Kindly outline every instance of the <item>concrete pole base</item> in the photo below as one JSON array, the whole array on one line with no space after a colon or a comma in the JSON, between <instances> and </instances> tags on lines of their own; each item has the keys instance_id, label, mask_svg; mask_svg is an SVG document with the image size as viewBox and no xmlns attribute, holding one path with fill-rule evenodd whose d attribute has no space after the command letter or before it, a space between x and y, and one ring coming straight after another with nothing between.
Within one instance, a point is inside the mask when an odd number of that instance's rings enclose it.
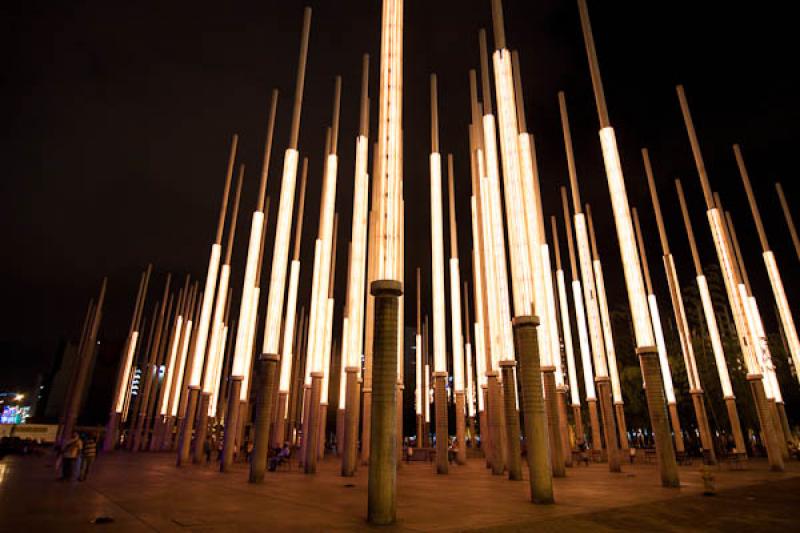
<instances>
[{"instance_id":1,"label":"concrete pole base","mask_svg":"<svg viewBox=\"0 0 800 533\"><path fill-rule=\"evenodd\" d=\"M419 448L424 447L424 418L422 414L416 414L416 447Z\"/></svg>"},{"instance_id":2,"label":"concrete pole base","mask_svg":"<svg viewBox=\"0 0 800 533\"><path fill-rule=\"evenodd\" d=\"M456 391L455 395L456 403L456 444L457 448L456 457L456 462L458 465L462 465L466 464L467 453L466 452L466 442L465 395L464 391Z\"/></svg>"},{"instance_id":3,"label":"concrete pole base","mask_svg":"<svg viewBox=\"0 0 800 533\"><path fill-rule=\"evenodd\" d=\"M536 329L539 324L539 317L523 316L512 319L516 354L520 362L520 374L522 397L522 406L525 418L526 448L530 479L532 502L539 504L553 504L554 500L550 459L547 415L544 400L537 334Z\"/></svg>"},{"instance_id":4,"label":"concrete pole base","mask_svg":"<svg viewBox=\"0 0 800 533\"><path fill-rule=\"evenodd\" d=\"M303 435L306 443L305 447L304 472L308 474L316 473L319 451L320 425L321 405L320 405L322 382L324 375L322 372L311 372L311 393L308 411L308 433Z\"/></svg>"},{"instance_id":5,"label":"concrete pole base","mask_svg":"<svg viewBox=\"0 0 800 533\"><path fill-rule=\"evenodd\" d=\"M707 463L713 466L717 464L716 454L712 437L708 421L707 414L704 402L704 391L696 390L691 392L692 400L701 440L701 444L704 450L708 455Z\"/></svg>"},{"instance_id":6,"label":"concrete pole base","mask_svg":"<svg viewBox=\"0 0 800 533\"><path fill-rule=\"evenodd\" d=\"M502 375L502 385L504 389L502 397L505 417L505 424L507 447L508 480L519 481L523 480L521 460L520 429L519 415L517 411L517 389L514 371L517 361L509 360L502 360L499 364Z\"/></svg>"},{"instance_id":7,"label":"concrete pole base","mask_svg":"<svg viewBox=\"0 0 800 533\"><path fill-rule=\"evenodd\" d=\"M344 431L345 408L339 408L336 412L336 441L335 452L338 457L342 458L344 454Z\"/></svg>"},{"instance_id":8,"label":"concrete pole base","mask_svg":"<svg viewBox=\"0 0 800 533\"><path fill-rule=\"evenodd\" d=\"M279 366L280 356L276 354L263 354L256 362L255 374L257 390L256 401L256 411L254 445L250 461L249 483L262 483L267 466L270 436L270 423L273 417L272 411L276 385L276 371Z\"/></svg>"},{"instance_id":9,"label":"concrete pole base","mask_svg":"<svg viewBox=\"0 0 800 533\"><path fill-rule=\"evenodd\" d=\"M371 422L372 418L371 414L372 400L372 388L362 387L363 397L362 399L363 403L362 414L363 418L361 426L361 449L360 456L361 464L365 465L369 464L371 440Z\"/></svg>"},{"instance_id":10,"label":"concrete pole base","mask_svg":"<svg viewBox=\"0 0 800 533\"><path fill-rule=\"evenodd\" d=\"M598 412L597 399L595 398L586 399L589 410L592 442L591 449L594 450L599 450L601 453L601 457L605 458L600 429L600 420Z\"/></svg>"},{"instance_id":11,"label":"concrete pole base","mask_svg":"<svg viewBox=\"0 0 800 533\"><path fill-rule=\"evenodd\" d=\"M768 404L772 422L774 426L774 431L777 443L784 461L788 460L789 456L787 443L787 439L784 435L782 426L780 420L775 399L768 399Z\"/></svg>"},{"instance_id":12,"label":"concrete pole base","mask_svg":"<svg viewBox=\"0 0 800 533\"><path fill-rule=\"evenodd\" d=\"M286 433L286 416L288 404L288 392L284 391L279 391L276 407L276 411L273 416L273 426L271 438L271 446L274 448L280 448L288 439Z\"/></svg>"},{"instance_id":13,"label":"concrete pole base","mask_svg":"<svg viewBox=\"0 0 800 533\"><path fill-rule=\"evenodd\" d=\"M232 376L230 379L230 385L228 393L227 409L224 432L223 451L220 463L220 472L225 472L231 467L237 446L237 431L239 423L240 400L239 402L243 377L239 376Z\"/></svg>"},{"instance_id":14,"label":"concrete pole base","mask_svg":"<svg viewBox=\"0 0 800 533\"><path fill-rule=\"evenodd\" d=\"M745 443L737 408L734 397L726 397L725 402L734 441L735 450L740 453L747 453L747 449Z\"/></svg>"},{"instance_id":15,"label":"concrete pole base","mask_svg":"<svg viewBox=\"0 0 800 533\"><path fill-rule=\"evenodd\" d=\"M398 467L402 466L404 449L403 412L403 397L404 385L398 382L397 387L396 400L397 404L396 411L396 418L397 428L396 432L397 436L397 455Z\"/></svg>"},{"instance_id":16,"label":"concrete pole base","mask_svg":"<svg viewBox=\"0 0 800 533\"><path fill-rule=\"evenodd\" d=\"M436 450L436 470L437 474L448 474L449 466L448 456L449 446L448 415L448 410L446 390L447 372L433 372L434 388L435 416Z\"/></svg>"},{"instance_id":17,"label":"concrete pole base","mask_svg":"<svg viewBox=\"0 0 800 533\"><path fill-rule=\"evenodd\" d=\"M478 418L479 423L481 440L480 442L480 446L484 456L486 469L491 467L491 432L489 431L486 410L482 411L479 411ZM485 395L485 390L480 392ZM487 406L487 403L483 404Z\"/></svg>"},{"instance_id":18,"label":"concrete pole base","mask_svg":"<svg viewBox=\"0 0 800 533\"><path fill-rule=\"evenodd\" d=\"M346 379L346 406L344 414L344 427L343 440L342 469L341 474L345 477L350 477L354 475L356 470L358 449L357 443L358 437L358 417L360 393L359 389L358 368L354 367L348 367L345 369Z\"/></svg>"},{"instance_id":19,"label":"concrete pole base","mask_svg":"<svg viewBox=\"0 0 800 533\"><path fill-rule=\"evenodd\" d=\"M197 411L198 398L200 391L198 387L190 387L188 390L186 413L180 430L180 434L178 440L178 447L177 466L181 466L189 463L191 459L190 453L193 430L193 424Z\"/></svg>"},{"instance_id":20,"label":"concrete pole base","mask_svg":"<svg viewBox=\"0 0 800 533\"><path fill-rule=\"evenodd\" d=\"M502 398L497 374L493 372L487 372L487 401L488 411L487 415L490 434L491 450L489 464L493 475L502 475L505 470L505 462L502 458L505 453L504 439L500 436L504 433L504 427L501 420L501 413L504 408L502 402Z\"/></svg>"},{"instance_id":21,"label":"concrete pole base","mask_svg":"<svg viewBox=\"0 0 800 533\"><path fill-rule=\"evenodd\" d=\"M680 484L676 459L665 407L665 396L658 354L656 347L642 347L635 349L639 357L644 380L647 384L646 395L651 424L655 439L656 450L662 486L673 488L678 488Z\"/></svg>"},{"instance_id":22,"label":"concrete pole base","mask_svg":"<svg viewBox=\"0 0 800 533\"><path fill-rule=\"evenodd\" d=\"M624 405L621 401L614 404L615 415L616 413L617 426L620 442L620 449L625 452L629 451L630 445L628 437L624 411Z\"/></svg>"},{"instance_id":23,"label":"concrete pole base","mask_svg":"<svg viewBox=\"0 0 800 533\"><path fill-rule=\"evenodd\" d=\"M106 453L114 451L118 440L118 436L120 413L112 412L106 425L104 438L102 451Z\"/></svg>"},{"instance_id":24,"label":"concrete pole base","mask_svg":"<svg viewBox=\"0 0 800 533\"><path fill-rule=\"evenodd\" d=\"M302 391L301 431L302 433L300 450L298 455L299 463L303 466L305 466L306 456L308 445L308 440L311 432L310 425L311 383L304 383Z\"/></svg>"},{"instance_id":25,"label":"concrete pole base","mask_svg":"<svg viewBox=\"0 0 800 533\"><path fill-rule=\"evenodd\" d=\"M571 450L569 438L569 432L568 415L566 401L567 392L564 388L557 389L557 398L559 418L559 431L561 435L561 441L563 462L566 467L573 467Z\"/></svg>"},{"instance_id":26,"label":"concrete pole base","mask_svg":"<svg viewBox=\"0 0 800 533\"><path fill-rule=\"evenodd\" d=\"M585 442L586 438L584 427L582 419L581 407L578 403L578 405L572 405L573 417L575 428L575 432L576 444L581 442Z\"/></svg>"},{"instance_id":27,"label":"concrete pole base","mask_svg":"<svg viewBox=\"0 0 800 533\"><path fill-rule=\"evenodd\" d=\"M195 436L193 449L192 462L199 465L204 459L204 445L208 431L208 412L210 400L210 393L201 392L198 408L196 423Z\"/></svg>"},{"instance_id":28,"label":"concrete pole base","mask_svg":"<svg viewBox=\"0 0 800 533\"><path fill-rule=\"evenodd\" d=\"M748 375L747 379L750 385L763 435L766 441L765 445L767 452L770 469L777 472L783 472L785 468L783 459L777 439L772 421L767 398L766 398L762 376L758 375Z\"/></svg>"},{"instance_id":29,"label":"concrete pole base","mask_svg":"<svg viewBox=\"0 0 800 533\"><path fill-rule=\"evenodd\" d=\"M553 477L565 477L566 473L561 436L561 431L559 426L560 420L558 409L558 404L555 380L555 367L541 367L544 379L545 401L548 423L548 429L552 470Z\"/></svg>"},{"instance_id":30,"label":"concrete pole base","mask_svg":"<svg viewBox=\"0 0 800 533\"><path fill-rule=\"evenodd\" d=\"M374 319L371 418L369 438L371 442L368 479L368 520L371 524L380 525L390 524L396 521L397 443L397 412L397 350L398 338L397 331L399 320L399 298L402 293L402 286L400 282L392 280L379 280L371 283L370 290L374 298Z\"/></svg>"},{"instance_id":31,"label":"concrete pole base","mask_svg":"<svg viewBox=\"0 0 800 533\"><path fill-rule=\"evenodd\" d=\"M670 420L674 437L675 447L676 453L685 453L685 448L683 436L680 421L678 415L676 403L668 403L668 408Z\"/></svg>"},{"instance_id":32,"label":"concrete pole base","mask_svg":"<svg viewBox=\"0 0 800 533\"><path fill-rule=\"evenodd\" d=\"M789 441L794 442L795 440L790 428L787 416L784 402L777 402L777 408L781 424L785 438L788 444Z\"/></svg>"},{"instance_id":33,"label":"concrete pole base","mask_svg":"<svg viewBox=\"0 0 800 533\"><path fill-rule=\"evenodd\" d=\"M609 471L613 473L617 473L621 472L621 463L619 455L619 448L617 442L617 433L612 402L612 395L611 391L610 378L606 377L597 377L596 381L600 402L601 411Z\"/></svg>"}]
</instances>

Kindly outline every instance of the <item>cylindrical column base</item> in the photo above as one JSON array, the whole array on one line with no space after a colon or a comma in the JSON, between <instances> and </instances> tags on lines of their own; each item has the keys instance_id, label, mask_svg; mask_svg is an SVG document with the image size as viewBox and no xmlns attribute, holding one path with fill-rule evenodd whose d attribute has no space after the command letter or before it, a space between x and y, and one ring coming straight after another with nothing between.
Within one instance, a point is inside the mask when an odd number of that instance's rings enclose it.
<instances>
[{"instance_id":1,"label":"cylindrical column base","mask_svg":"<svg viewBox=\"0 0 800 533\"><path fill-rule=\"evenodd\" d=\"M496 373L490 372L487 375L487 399L488 411L487 415L489 427L491 434L491 444L490 467L494 475L502 475L505 470L505 462L503 458L506 453L504 441L502 434L504 432L501 420L501 414L504 408L502 403L502 399L499 381Z\"/></svg>"},{"instance_id":2,"label":"cylindrical column base","mask_svg":"<svg viewBox=\"0 0 800 533\"><path fill-rule=\"evenodd\" d=\"M552 479L552 470L550 459L547 417L542 386L542 377L536 328L540 324L537 316L514 317L512 322L514 334L515 350L520 362L520 373L522 397L521 403L525 418L526 447L531 489L531 498L534 503L547 504L554 503Z\"/></svg>"},{"instance_id":3,"label":"cylindrical column base","mask_svg":"<svg viewBox=\"0 0 800 533\"><path fill-rule=\"evenodd\" d=\"M598 412L597 399L595 398L587 398L587 404L589 409L592 445L591 447L592 451L597 450L601 452L601 458L603 455L603 448L600 427L600 420Z\"/></svg>"},{"instance_id":4,"label":"cylindrical column base","mask_svg":"<svg viewBox=\"0 0 800 533\"><path fill-rule=\"evenodd\" d=\"M668 403L668 410L673 433L676 453L685 453L685 448L683 436L680 421L678 415L676 403Z\"/></svg>"},{"instance_id":5,"label":"cylindrical column base","mask_svg":"<svg viewBox=\"0 0 800 533\"><path fill-rule=\"evenodd\" d=\"M790 442L794 443L794 439L795 440L790 428L787 416L784 402L779 402L776 404L784 436L788 446L789 441Z\"/></svg>"},{"instance_id":6,"label":"cylindrical column base","mask_svg":"<svg viewBox=\"0 0 800 533\"><path fill-rule=\"evenodd\" d=\"M621 402L616 402L614 405L617 423L617 427L620 441L620 446L621 450L627 452L630 446L628 437L624 411L624 404Z\"/></svg>"},{"instance_id":7,"label":"cylindrical column base","mask_svg":"<svg viewBox=\"0 0 800 533\"><path fill-rule=\"evenodd\" d=\"M416 414L416 447L421 448L425 446L424 437L424 416L421 414Z\"/></svg>"},{"instance_id":8,"label":"cylindrical column base","mask_svg":"<svg viewBox=\"0 0 800 533\"><path fill-rule=\"evenodd\" d=\"M276 384L276 370L279 366L280 356L276 354L263 354L256 362L255 374L257 390L256 402L254 446L250 462L249 483L262 483L267 466L270 436L270 423L273 418L272 414Z\"/></svg>"},{"instance_id":9,"label":"cylindrical column base","mask_svg":"<svg viewBox=\"0 0 800 533\"><path fill-rule=\"evenodd\" d=\"M639 357L644 379L646 384L646 396L651 424L655 439L656 451L661 478L662 486L678 488L680 484L676 459L665 407L665 395L657 349L653 347L643 347L635 349Z\"/></svg>"},{"instance_id":10,"label":"cylindrical column base","mask_svg":"<svg viewBox=\"0 0 800 533\"><path fill-rule=\"evenodd\" d=\"M516 366L516 361L510 360L504 360L499 362L502 375L502 385L504 389L502 397L504 411L507 448L507 455L508 479L516 481L523 479L521 462L520 427L519 416L517 410L517 388L514 370ZM530 441L527 445L528 454L530 452Z\"/></svg>"},{"instance_id":11,"label":"cylindrical column base","mask_svg":"<svg viewBox=\"0 0 800 533\"><path fill-rule=\"evenodd\" d=\"M210 394L205 392L201 392L199 402L197 413L195 431L195 436L192 457L193 464L198 464L204 459L204 447L207 436L208 420L208 413L210 398Z\"/></svg>"},{"instance_id":12,"label":"cylindrical column base","mask_svg":"<svg viewBox=\"0 0 800 533\"><path fill-rule=\"evenodd\" d=\"M478 418L480 429L480 437L481 435L480 447L484 457L486 469L491 467L491 456L492 452L491 433L488 422L486 410L479 411ZM480 392L486 396L487 396L485 389ZM485 407L489 403L484 403Z\"/></svg>"},{"instance_id":13,"label":"cylindrical column base","mask_svg":"<svg viewBox=\"0 0 800 533\"><path fill-rule=\"evenodd\" d=\"M276 407L277 412L273 416L273 425L271 441L273 448L280 448L287 439L286 432L286 416L288 405L288 392L284 391L279 391Z\"/></svg>"},{"instance_id":14,"label":"cylindrical column base","mask_svg":"<svg viewBox=\"0 0 800 533\"><path fill-rule=\"evenodd\" d=\"M612 395L611 391L610 378L606 377L597 377L596 381L600 402L608 464L610 472L618 473L621 472L621 463L619 455L619 448L617 444L617 433L612 402Z\"/></svg>"},{"instance_id":15,"label":"cylindrical column base","mask_svg":"<svg viewBox=\"0 0 800 533\"><path fill-rule=\"evenodd\" d=\"M305 446L304 473L309 474L316 473L319 451L320 423L320 417L321 413L320 404L323 372L311 372L311 393L308 410L308 433L304 434Z\"/></svg>"},{"instance_id":16,"label":"cylindrical column base","mask_svg":"<svg viewBox=\"0 0 800 533\"><path fill-rule=\"evenodd\" d=\"M369 462L371 447L371 423L372 417L371 413L372 401L372 388L364 388L362 385L363 397L363 408L361 430L361 443L360 458L362 465L367 465Z\"/></svg>"},{"instance_id":17,"label":"cylindrical column base","mask_svg":"<svg viewBox=\"0 0 800 533\"><path fill-rule=\"evenodd\" d=\"M306 451L308 447L309 438L311 432L310 425L311 383L304 383L302 391L302 404L301 423L302 433L301 444L298 456L300 464L304 466L306 459Z\"/></svg>"},{"instance_id":18,"label":"cylindrical column base","mask_svg":"<svg viewBox=\"0 0 800 533\"><path fill-rule=\"evenodd\" d=\"M725 402L734 441L735 451L739 453L747 453L747 449L745 443L737 408L734 397L726 397Z\"/></svg>"},{"instance_id":19,"label":"cylindrical column base","mask_svg":"<svg viewBox=\"0 0 800 533\"><path fill-rule=\"evenodd\" d=\"M369 460L368 487L368 521L373 524L382 525L393 523L396 518L397 442L396 429L397 357L399 297L402 293L402 286L400 282L392 280L380 280L372 282L370 289L374 299L374 321L371 418L370 431L371 450ZM437 403L437 411L439 407L440 399Z\"/></svg>"},{"instance_id":20,"label":"cylindrical column base","mask_svg":"<svg viewBox=\"0 0 800 533\"><path fill-rule=\"evenodd\" d=\"M788 460L789 456L787 443L787 439L784 435L782 426L778 412L776 402L774 398L768 400L768 404L772 422L773 424L777 443L784 461Z\"/></svg>"},{"instance_id":21,"label":"cylindrical column base","mask_svg":"<svg viewBox=\"0 0 800 533\"><path fill-rule=\"evenodd\" d=\"M582 417L581 407L578 403L577 405L572 405L573 417L575 427L575 431L576 445L578 445L585 442L586 437L583 424Z\"/></svg>"},{"instance_id":22,"label":"cylindrical column base","mask_svg":"<svg viewBox=\"0 0 800 533\"><path fill-rule=\"evenodd\" d=\"M345 369L346 377L346 406L344 416L343 451L341 476L349 477L354 475L357 463L357 455L358 449L357 445L358 429L359 393L358 368L354 367L348 367Z\"/></svg>"},{"instance_id":23,"label":"cylindrical column base","mask_svg":"<svg viewBox=\"0 0 800 533\"><path fill-rule=\"evenodd\" d=\"M327 421L328 403L321 403L320 407L319 426L317 440L317 444L318 460L323 460L326 449L327 437Z\"/></svg>"},{"instance_id":24,"label":"cylindrical column base","mask_svg":"<svg viewBox=\"0 0 800 533\"><path fill-rule=\"evenodd\" d=\"M748 375L747 380L749 381L761 428L765 441L769 464L772 471L782 472L785 468L783 459L771 419L768 402L765 394L762 376L758 375Z\"/></svg>"},{"instance_id":25,"label":"cylindrical column base","mask_svg":"<svg viewBox=\"0 0 800 533\"><path fill-rule=\"evenodd\" d=\"M465 395L464 391L456 391L455 395L456 403L456 441L457 445L456 458L456 463L463 466L466 462L466 437L465 402Z\"/></svg>"},{"instance_id":26,"label":"cylindrical column base","mask_svg":"<svg viewBox=\"0 0 800 533\"><path fill-rule=\"evenodd\" d=\"M403 413L403 398L404 384L397 382L397 388L396 399L397 405L396 409L397 437L397 453L398 467L402 466L404 448Z\"/></svg>"},{"instance_id":27,"label":"cylindrical column base","mask_svg":"<svg viewBox=\"0 0 800 533\"><path fill-rule=\"evenodd\" d=\"M572 457L569 436L569 431L566 390L563 388L557 390L557 398L559 417L559 431L561 435L561 441L564 466L568 467L572 467Z\"/></svg>"},{"instance_id":28,"label":"cylindrical column base","mask_svg":"<svg viewBox=\"0 0 800 533\"><path fill-rule=\"evenodd\" d=\"M704 394L701 390L691 391L692 399L701 440L701 444L706 456L706 460L709 465L717 465L716 454L705 407L704 400Z\"/></svg>"},{"instance_id":29,"label":"cylindrical column base","mask_svg":"<svg viewBox=\"0 0 800 533\"><path fill-rule=\"evenodd\" d=\"M448 416L448 411L446 390L447 372L433 372L434 386L435 418L436 446L436 468L437 474L447 474L449 467L448 457L449 445Z\"/></svg>"},{"instance_id":30,"label":"cylindrical column base","mask_svg":"<svg viewBox=\"0 0 800 533\"><path fill-rule=\"evenodd\" d=\"M186 415L184 417L183 423L180 429L180 435L178 441L178 447L177 466L181 466L190 462L191 458L190 454L194 420L197 412L198 397L200 392L199 387L190 387L188 391Z\"/></svg>"},{"instance_id":31,"label":"cylindrical column base","mask_svg":"<svg viewBox=\"0 0 800 533\"><path fill-rule=\"evenodd\" d=\"M336 412L336 445L335 447L336 455L343 458L344 450L344 430L345 408L339 408Z\"/></svg>"},{"instance_id":32,"label":"cylindrical column base","mask_svg":"<svg viewBox=\"0 0 800 533\"><path fill-rule=\"evenodd\" d=\"M102 451L106 453L114 451L118 440L118 436L120 413L112 412L106 425L104 438Z\"/></svg>"},{"instance_id":33,"label":"cylindrical column base","mask_svg":"<svg viewBox=\"0 0 800 533\"><path fill-rule=\"evenodd\" d=\"M237 446L237 431L239 424L240 401L239 400L243 378L242 376L231 376L227 404L222 457L220 461L220 471L224 472L228 470L232 464Z\"/></svg>"},{"instance_id":34,"label":"cylindrical column base","mask_svg":"<svg viewBox=\"0 0 800 533\"><path fill-rule=\"evenodd\" d=\"M555 380L555 367L541 367L543 376L545 399L545 406L547 414L549 439L553 477L565 477L566 473L559 423L558 403Z\"/></svg>"}]
</instances>

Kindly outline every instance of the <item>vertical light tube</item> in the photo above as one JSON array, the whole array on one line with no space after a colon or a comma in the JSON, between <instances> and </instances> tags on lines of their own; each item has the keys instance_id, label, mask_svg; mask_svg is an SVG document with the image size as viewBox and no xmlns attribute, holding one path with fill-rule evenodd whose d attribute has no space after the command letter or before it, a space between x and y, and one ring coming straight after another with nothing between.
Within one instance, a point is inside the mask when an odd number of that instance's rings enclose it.
<instances>
[{"instance_id":1,"label":"vertical light tube","mask_svg":"<svg viewBox=\"0 0 800 533\"><path fill-rule=\"evenodd\" d=\"M233 363L231 376L244 377L246 357L249 361L249 353L246 353L247 348L250 324L249 318L253 300L253 293L263 229L264 215L263 211L254 211L252 219L251 228L240 307Z\"/></svg>"},{"instance_id":2,"label":"vertical light tube","mask_svg":"<svg viewBox=\"0 0 800 533\"><path fill-rule=\"evenodd\" d=\"M221 251L221 245L215 242L212 246L203 296L203 300L199 320L196 340L189 382L189 387L199 387L202 373L209 327L217 280Z\"/></svg>"},{"instance_id":3,"label":"vertical light tube","mask_svg":"<svg viewBox=\"0 0 800 533\"><path fill-rule=\"evenodd\" d=\"M441 166L441 155L437 152L432 152L430 156L430 180L431 202L432 281L434 370L436 372L447 372L446 353L446 320L444 276L444 261L442 215Z\"/></svg>"}]
</instances>

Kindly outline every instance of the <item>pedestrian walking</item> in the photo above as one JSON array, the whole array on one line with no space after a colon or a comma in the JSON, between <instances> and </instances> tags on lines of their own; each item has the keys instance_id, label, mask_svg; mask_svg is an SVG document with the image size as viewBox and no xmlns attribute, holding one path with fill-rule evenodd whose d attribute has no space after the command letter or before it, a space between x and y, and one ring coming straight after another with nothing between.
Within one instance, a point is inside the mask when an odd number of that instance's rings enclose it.
<instances>
[{"instance_id":1,"label":"pedestrian walking","mask_svg":"<svg viewBox=\"0 0 800 533\"><path fill-rule=\"evenodd\" d=\"M91 434L87 436L82 445L80 473L78 481L85 481L89 473L89 471L97 455L97 443L95 437Z\"/></svg>"}]
</instances>

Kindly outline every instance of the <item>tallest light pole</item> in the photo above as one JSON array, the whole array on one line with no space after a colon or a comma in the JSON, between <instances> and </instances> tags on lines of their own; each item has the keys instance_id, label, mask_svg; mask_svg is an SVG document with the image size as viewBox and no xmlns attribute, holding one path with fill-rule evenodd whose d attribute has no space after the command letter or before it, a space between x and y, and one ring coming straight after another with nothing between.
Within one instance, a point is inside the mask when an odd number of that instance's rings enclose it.
<instances>
[{"instance_id":1,"label":"tallest light pole","mask_svg":"<svg viewBox=\"0 0 800 533\"><path fill-rule=\"evenodd\" d=\"M599 133L618 239L634 329L636 343L647 388L647 400L651 423L656 439L656 447L662 483L666 487L679 487L679 479L673 445L668 424L663 385L661 379L657 351L643 281L623 175L614 131L610 124L586 0L578 0L581 23L588 59L600 125Z\"/></svg>"},{"instance_id":2,"label":"tallest light pole","mask_svg":"<svg viewBox=\"0 0 800 533\"><path fill-rule=\"evenodd\" d=\"M398 324L399 299L402 293L397 255L400 248L398 240L401 202L402 158L402 82L403 52L403 0L384 0L382 10L377 167L373 184L377 191L377 238L372 244L378 246L377 274L369 289L374 298L374 319L371 424L370 432L371 450L368 481L368 520L374 524L388 524L394 522L396 517L397 444L396 399Z\"/></svg>"}]
</instances>

